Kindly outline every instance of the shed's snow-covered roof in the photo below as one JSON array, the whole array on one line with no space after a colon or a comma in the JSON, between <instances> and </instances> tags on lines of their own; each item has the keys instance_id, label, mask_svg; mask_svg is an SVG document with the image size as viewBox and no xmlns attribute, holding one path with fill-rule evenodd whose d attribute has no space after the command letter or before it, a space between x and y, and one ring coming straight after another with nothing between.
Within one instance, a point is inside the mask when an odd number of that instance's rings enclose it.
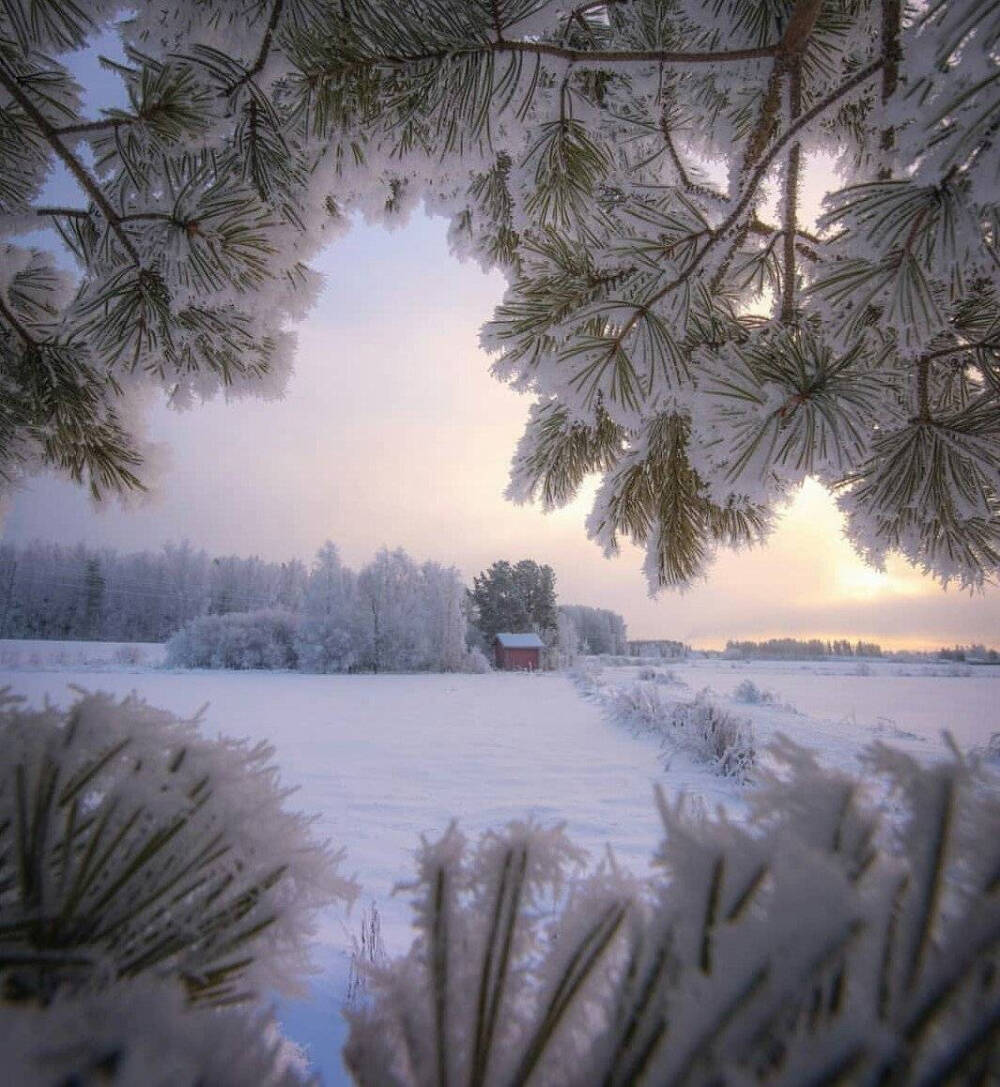
<instances>
[{"instance_id":1,"label":"shed's snow-covered roof","mask_svg":"<svg viewBox=\"0 0 1000 1087\"><path fill-rule=\"evenodd\" d=\"M497 633L496 638L504 648L544 648L544 644L537 634L533 633Z\"/></svg>"}]
</instances>

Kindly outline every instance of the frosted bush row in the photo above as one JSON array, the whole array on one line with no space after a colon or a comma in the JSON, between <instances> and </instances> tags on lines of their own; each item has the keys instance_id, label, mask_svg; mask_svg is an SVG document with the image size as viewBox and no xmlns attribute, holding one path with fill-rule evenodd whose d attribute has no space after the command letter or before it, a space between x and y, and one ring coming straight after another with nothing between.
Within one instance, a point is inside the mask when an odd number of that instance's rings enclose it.
<instances>
[{"instance_id":1,"label":"frosted bush row","mask_svg":"<svg viewBox=\"0 0 1000 1087\"><path fill-rule=\"evenodd\" d=\"M167 664L177 667L253 669L297 669L310 672L377 671L486 671L488 664L481 652L467 650L468 623L466 592L459 570L432 562L417 563L403 549L383 549L358 574L342 564L335 546L328 543L321 548L295 607L236 611L229 598L219 601L218 612L190 619L167 643Z\"/></svg>"},{"instance_id":2,"label":"frosted bush row","mask_svg":"<svg viewBox=\"0 0 1000 1087\"><path fill-rule=\"evenodd\" d=\"M279 669L326 673L358 670L381 671L445 671L486 672L491 666L479 648L465 649L463 630L456 624L452 638L441 641L436 640L441 628L432 615L416 612L397 628L367 630L362 619L354 623L341 617L302 616L282 611L265 610L205 616L194 619L167 641L166 664L171 667L227 669Z\"/></svg>"},{"instance_id":3,"label":"frosted bush row","mask_svg":"<svg viewBox=\"0 0 1000 1087\"><path fill-rule=\"evenodd\" d=\"M747 719L738 717L713 702L704 690L692 700L670 698L663 693L664 686L680 685L671 673L655 672L650 680L641 680L629 685L604 685L599 670L582 665L573 671L572 677L584 694L597 699L616 720L638 731L655 734L667 746L684 750L722 776L745 782L755 766L757 754L752 724Z\"/></svg>"}]
</instances>

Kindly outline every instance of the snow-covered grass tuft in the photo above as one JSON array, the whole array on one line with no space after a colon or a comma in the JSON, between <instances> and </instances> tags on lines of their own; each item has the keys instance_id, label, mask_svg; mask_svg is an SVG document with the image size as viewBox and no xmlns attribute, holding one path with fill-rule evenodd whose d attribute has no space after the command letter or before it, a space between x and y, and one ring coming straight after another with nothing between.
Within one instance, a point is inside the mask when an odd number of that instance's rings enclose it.
<instances>
[{"instance_id":1,"label":"snow-covered grass tuft","mask_svg":"<svg viewBox=\"0 0 1000 1087\"><path fill-rule=\"evenodd\" d=\"M995 875L1000 869L1000 780L974 761L923 766L883 746L870 750L869 766L885 778L905 817L890 832L856 779L822 768L811 754L785 740L773 750L774 765L752 795L748 826L689 812L658 797L666 835L656 856L663 874L646 881L619 871L611 857L594 872L573 877L569 844L514 826L471 847L454 827L419 851L414 903L415 939L409 953L372 972L372 1002L352 1013L346 1061L360 1087L390 1083L555 1083L583 1081L597 1083L848 1082L932 1083L986 1081L995 1065L1000 911ZM554 908L540 909L547 882L558 892Z\"/></svg>"},{"instance_id":2,"label":"snow-covered grass tuft","mask_svg":"<svg viewBox=\"0 0 1000 1087\"><path fill-rule=\"evenodd\" d=\"M306 946L318 908L353 897L356 886L336 873L340 855L312 840L309 820L284 808L288 791L280 786L270 745L202 737L197 720L184 722L131 696L118 702L109 695L81 693L70 709L23 710L9 694L0 699L0 915L0 988L8 995L45 1004L60 993L93 989L134 978L170 979L194 1003L217 1005L248 999L265 987L293 990L306 965Z\"/></svg>"},{"instance_id":3,"label":"snow-covered grass tuft","mask_svg":"<svg viewBox=\"0 0 1000 1087\"><path fill-rule=\"evenodd\" d=\"M703 691L694 701L679 703L673 715L671 724L682 732L684 745L699 759L707 763L719 775L744 783L749 780L757 760L757 754L753 726L748 719L736 716L707 697Z\"/></svg>"},{"instance_id":4,"label":"snow-covered grass tuft","mask_svg":"<svg viewBox=\"0 0 1000 1087\"><path fill-rule=\"evenodd\" d=\"M751 705L774 705L777 697L773 691L759 687L753 680L746 678L734 690L732 696L735 701Z\"/></svg>"},{"instance_id":5,"label":"snow-covered grass tuft","mask_svg":"<svg viewBox=\"0 0 1000 1087\"><path fill-rule=\"evenodd\" d=\"M693 700L675 700L665 696L660 685L647 682L638 682L628 686L615 686L605 697L606 705L615 718L631 727L657 735L669 746L685 750L723 777L732 778L742 783L748 780L757 758L753 728L750 721L735 715L711 700L707 692L702 692Z\"/></svg>"}]
</instances>

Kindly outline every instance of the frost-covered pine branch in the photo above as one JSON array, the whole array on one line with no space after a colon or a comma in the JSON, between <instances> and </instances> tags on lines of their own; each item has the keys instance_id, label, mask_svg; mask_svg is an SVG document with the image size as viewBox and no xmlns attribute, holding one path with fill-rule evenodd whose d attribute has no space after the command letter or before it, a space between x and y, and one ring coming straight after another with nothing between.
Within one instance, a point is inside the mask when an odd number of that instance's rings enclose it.
<instances>
[{"instance_id":1,"label":"frost-covered pine branch","mask_svg":"<svg viewBox=\"0 0 1000 1087\"><path fill-rule=\"evenodd\" d=\"M590 876L580 876L564 837L518 824L471 847L454 828L419 852L414 904L416 939L409 954L370 971L371 1004L353 1010L345 1059L360 1084L520 1083L691 1084L750 1082L763 1084L987 1082L999 1072L1000 792L994 772L958 761L926 768L883 746L870 751L870 763L888 785L900 818L889 826L880 819L859 782L821 768L810 754L786 741L774 751L774 774L750 795L751 813L747 827L692 814L659 798L666 836L657 855L662 874L646 883L617 870L612 858Z\"/></svg>"},{"instance_id":2,"label":"frost-covered pine branch","mask_svg":"<svg viewBox=\"0 0 1000 1087\"><path fill-rule=\"evenodd\" d=\"M255 1L236 14L222 1L143 6L120 25L128 106L85 116L63 56L93 40L114 8L42 0L4 5L0 59L0 214L7 237L44 222L55 227L81 271L69 278L50 253L9 245L0 292L0 350L8 389L0 436L7 475L47 462L103 490L137 485L140 456L128 407L132 386L154 380L179 404L215 391L279 386L289 358L285 324L310 296L305 260L355 213L390 221L418 204L449 217L455 252L506 272L509 289L482 337L497 375L538 398L514 464L511 496L565 503L591 471L605 477L590 528L609 549L621 533L648 547L650 586L683 585L703 571L716 546L750 544L766 532L772 508L807 474L837 490L854 544L874 563L896 550L943 580L980 585L1000 562L1000 141L1000 17L987 0L909 5L894 0L651 0L574 4L561 0ZM55 161L76 181L80 199L63 207L38 206L40 182ZM808 222L801 192L811 178L825 185L826 207L818 224Z\"/></svg>"},{"instance_id":3,"label":"frost-covered pine branch","mask_svg":"<svg viewBox=\"0 0 1000 1087\"><path fill-rule=\"evenodd\" d=\"M284 809L288 790L281 789L268 745L202 738L194 721L184 722L131 696L119 702L103 694L82 694L67 711L51 707L29 712L6 692L0 692L0 735L5 756L0 781L0 991L4 1000L43 1006L60 997L99 992L137 980L167 981L192 1004L211 1007L253 1000L269 987L293 988L307 964L306 948L316 910L334 901L350 901L357 887L336 872L340 855L311 839L308 819Z\"/></svg>"}]
</instances>

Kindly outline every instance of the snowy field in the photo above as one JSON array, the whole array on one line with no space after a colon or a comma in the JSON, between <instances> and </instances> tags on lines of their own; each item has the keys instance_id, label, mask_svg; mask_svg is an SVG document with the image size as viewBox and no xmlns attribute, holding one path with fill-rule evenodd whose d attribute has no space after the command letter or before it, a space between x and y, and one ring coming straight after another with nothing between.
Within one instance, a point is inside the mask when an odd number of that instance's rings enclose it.
<instances>
[{"instance_id":1,"label":"snowy field","mask_svg":"<svg viewBox=\"0 0 1000 1087\"><path fill-rule=\"evenodd\" d=\"M188 717L206 705L205 730L272 741L284 782L299 789L290 803L316 815L318 834L347 849L346 872L356 874L364 889L359 908L376 902L388 952L402 952L409 942L407 895L392 895L393 885L409 877L412 852L420 834L438 835L454 816L469 834L528 815L544 822L565 822L572 836L597 858L610 843L619 861L643 872L660 832L652 800L652 783L702 797L710 808L720 803L738 818L744 790L678 753L666 756L653 736L637 736L607 719L598 699L584 697L565 674L325 676L266 672L179 672L158 668L160 647L66 643L4 642L0 644L0 682L37 704L47 697L62 704L72 698L71 685L123 694L135 690L149 702ZM817 749L824 761L855 769L858 752L875 738L896 744L923 759L947 757L940 730L947 726L962 749L984 745L1000 726L1000 668L844 663L744 663L709 660L657 665L671 697L691 697L707 686L726 708L752 719L759 744L777 730ZM352 933L360 930L360 908L347 918L334 911L322 921L318 959L323 970L310 1002L280 1005L289 1034L308 1047L327 1083L343 1082L338 1055L343 1033L337 1009L345 993ZM636 682L639 668L604 665L596 676L604 689ZM748 677L774 701L750 705L730 700L735 688Z\"/></svg>"}]
</instances>

